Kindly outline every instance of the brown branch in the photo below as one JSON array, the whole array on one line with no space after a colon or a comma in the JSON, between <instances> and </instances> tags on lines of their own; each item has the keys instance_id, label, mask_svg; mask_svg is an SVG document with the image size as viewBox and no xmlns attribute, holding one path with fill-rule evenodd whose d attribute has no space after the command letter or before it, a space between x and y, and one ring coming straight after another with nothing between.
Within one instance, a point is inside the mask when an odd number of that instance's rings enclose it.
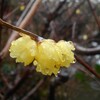
<instances>
[{"instance_id":1,"label":"brown branch","mask_svg":"<svg viewBox=\"0 0 100 100\"><path fill-rule=\"evenodd\" d=\"M72 28L72 41L75 42L75 37L74 39L75 35L75 31L76 27L76 22L74 22Z\"/></svg>"},{"instance_id":2,"label":"brown branch","mask_svg":"<svg viewBox=\"0 0 100 100\"><path fill-rule=\"evenodd\" d=\"M94 77L86 70L82 68L84 67L77 67L78 70L84 73L91 78L94 79Z\"/></svg>"},{"instance_id":3,"label":"brown branch","mask_svg":"<svg viewBox=\"0 0 100 100\"><path fill-rule=\"evenodd\" d=\"M77 68L77 69L84 73L92 79L96 81L96 82L100 87L100 82L92 75L87 71L84 69L80 67Z\"/></svg>"},{"instance_id":4,"label":"brown branch","mask_svg":"<svg viewBox=\"0 0 100 100\"><path fill-rule=\"evenodd\" d=\"M86 63L79 57L76 55L75 56L76 60L81 64L87 69L94 75L99 79L100 79L100 75L99 75L93 70L91 66L90 66Z\"/></svg>"},{"instance_id":5,"label":"brown branch","mask_svg":"<svg viewBox=\"0 0 100 100\"><path fill-rule=\"evenodd\" d=\"M0 23L1 25L14 30L20 33L21 33L31 36L33 39L38 40L38 38L39 36L33 33L23 29L17 27L6 22L1 19L0 18Z\"/></svg>"},{"instance_id":6,"label":"brown branch","mask_svg":"<svg viewBox=\"0 0 100 100\"><path fill-rule=\"evenodd\" d=\"M99 29L100 29L100 22L97 15L96 14L94 8L93 8L91 3L90 0L87 0L88 3L92 13L94 17Z\"/></svg>"},{"instance_id":7,"label":"brown branch","mask_svg":"<svg viewBox=\"0 0 100 100\"><path fill-rule=\"evenodd\" d=\"M73 23L72 32L72 41L74 42L75 48L77 53L87 55L91 55L100 54L100 45L94 48L86 48L82 46L77 43L76 44L75 38L75 34L76 22Z\"/></svg>"},{"instance_id":8,"label":"brown branch","mask_svg":"<svg viewBox=\"0 0 100 100\"><path fill-rule=\"evenodd\" d=\"M100 45L94 48L86 48L82 46L77 43L76 44L75 37L75 29L76 25L77 24L73 23L72 32L72 41L74 42L75 48L77 53L87 55L91 55L100 54Z\"/></svg>"},{"instance_id":9,"label":"brown branch","mask_svg":"<svg viewBox=\"0 0 100 100\"><path fill-rule=\"evenodd\" d=\"M77 44L78 43L74 43L76 50L77 53L87 55L91 55L100 54L100 46L98 46L94 48L86 48Z\"/></svg>"},{"instance_id":10,"label":"brown branch","mask_svg":"<svg viewBox=\"0 0 100 100\"><path fill-rule=\"evenodd\" d=\"M77 43L74 43L76 50L77 51L79 52L77 53L86 54L90 54L88 55L93 54L100 54L100 46L95 48L85 48L81 46L80 47ZM100 75L99 75L93 70L91 66L90 66L81 59L76 55L75 56L76 60L81 64L87 69L89 70L87 71L89 71L98 78L100 78ZM76 24L74 21L72 29L72 40L75 42L75 32Z\"/></svg>"}]
</instances>

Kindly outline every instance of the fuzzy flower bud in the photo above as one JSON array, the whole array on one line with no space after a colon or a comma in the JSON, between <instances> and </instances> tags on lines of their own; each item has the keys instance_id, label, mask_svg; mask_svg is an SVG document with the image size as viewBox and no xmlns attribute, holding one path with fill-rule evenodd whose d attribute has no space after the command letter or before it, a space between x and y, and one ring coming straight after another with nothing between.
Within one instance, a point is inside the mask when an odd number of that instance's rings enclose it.
<instances>
[{"instance_id":1,"label":"fuzzy flower bud","mask_svg":"<svg viewBox=\"0 0 100 100\"><path fill-rule=\"evenodd\" d=\"M38 44L38 52L36 56L36 61L35 59L34 63L37 67L36 70L43 73L45 75L51 75L52 73L57 74L60 67L59 65L60 63L60 58L58 56L58 52L56 52L56 47L55 49L56 44L53 40L47 39L48 40L43 40L42 42Z\"/></svg>"},{"instance_id":2,"label":"fuzzy flower bud","mask_svg":"<svg viewBox=\"0 0 100 100\"><path fill-rule=\"evenodd\" d=\"M32 64L32 60L33 61L37 51L37 46L35 41L30 38L31 37L24 35L26 36L20 37L20 38L16 40L11 43L11 46L9 52L10 50L10 55L12 58L16 58L16 62L19 62L24 63L25 66L30 64L31 62Z\"/></svg>"},{"instance_id":3,"label":"fuzzy flower bud","mask_svg":"<svg viewBox=\"0 0 100 100\"><path fill-rule=\"evenodd\" d=\"M71 63L75 63L74 53L72 51L76 50L75 49L73 43L70 41L67 42L62 40L58 42L57 45L59 48L61 52L61 56L62 54L61 59L61 66L68 67L69 67Z\"/></svg>"}]
</instances>

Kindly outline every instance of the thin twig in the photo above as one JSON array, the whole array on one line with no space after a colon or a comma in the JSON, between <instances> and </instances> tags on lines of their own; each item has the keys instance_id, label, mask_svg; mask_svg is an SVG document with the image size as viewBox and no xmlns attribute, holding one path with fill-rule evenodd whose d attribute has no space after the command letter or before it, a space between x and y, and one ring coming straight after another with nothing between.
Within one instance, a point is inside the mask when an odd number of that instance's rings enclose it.
<instances>
[{"instance_id":1,"label":"thin twig","mask_svg":"<svg viewBox=\"0 0 100 100\"><path fill-rule=\"evenodd\" d=\"M81 1L77 6L76 5L70 15L68 16L67 21L72 18L78 8L80 8L85 2L85 0Z\"/></svg>"},{"instance_id":2,"label":"thin twig","mask_svg":"<svg viewBox=\"0 0 100 100\"><path fill-rule=\"evenodd\" d=\"M30 10L24 19L19 26L21 28L23 28L29 24L30 20L31 20L33 15L35 15L36 12L40 5L42 1L43 0L36 0L34 4L34 6L33 4Z\"/></svg>"},{"instance_id":3,"label":"thin twig","mask_svg":"<svg viewBox=\"0 0 100 100\"><path fill-rule=\"evenodd\" d=\"M1 71L0 74L2 80L8 89L11 89L12 87L12 86L8 81L8 80Z\"/></svg>"},{"instance_id":4,"label":"thin twig","mask_svg":"<svg viewBox=\"0 0 100 100\"><path fill-rule=\"evenodd\" d=\"M88 3L92 13L94 17L99 29L100 29L100 23L98 17L95 12L94 8L93 8L91 3L90 0L87 0Z\"/></svg>"},{"instance_id":5,"label":"thin twig","mask_svg":"<svg viewBox=\"0 0 100 100\"><path fill-rule=\"evenodd\" d=\"M86 63L79 57L76 55L75 56L76 60L81 64L87 69L94 75L99 79L100 79L100 75L99 75L93 70L91 66L90 66Z\"/></svg>"},{"instance_id":6,"label":"thin twig","mask_svg":"<svg viewBox=\"0 0 100 100\"><path fill-rule=\"evenodd\" d=\"M28 95L26 95L20 100L28 100L28 98L36 92L44 82L44 79L41 79L34 88L30 90L27 94Z\"/></svg>"},{"instance_id":7,"label":"thin twig","mask_svg":"<svg viewBox=\"0 0 100 100\"><path fill-rule=\"evenodd\" d=\"M2 18L5 19L5 20L11 16L13 14L19 9L19 6L17 7L9 13Z\"/></svg>"},{"instance_id":8,"label":"thin twig","mask_svg":"<svg viewBox=\"0 0 100 100\"><path fill-rule=\"evenodd\" d=\"M64 2L60 2L56 9L51 13L50 12L47 16L47 20L46 18L47 21L44 26L46 27L42 30L42 33L41 31L42 35L43 37L48 31L49 26L51 21L55 19L59 14L60 13L58 13L61 8L63 7L66 2L66 0L62 1Z\"/></svg>"},{"instance_id":9,"label":"thin twig","mask_svg":"<svg viewBox=\"0 0 100 100\"><path fill-rule=\"evenodd\" d=\"M4 11L3 13L4 7L4 2L5 4L4 0L1 0L0 3L0 18L3 18L3 15ZM2 32L2 26L0 24L0 44L1 46L1 42ZM1 51L1 47L0 45L0 49Z\"/></svg>"},{"instance_id":10,"label":"thin twig","mask_svg":"<svg viewBox=\"0 0 100 100\"><path fill-rule=\"evenodd\" d=\"M88 76L95 81L96 81L96 82L99 86L100 88L100 81L98 80L92 75L87 71L86 70L79 67L77 69L83 72Z\"/></svg>"},{"instance_id":11,"label":"thin twig","mask_svg":"<svg viewBox=\"0 0 100 100\"><path fill-rule=\"evenodd\" d=\"M76 44L75 38L75 34L76 22L73 23L72 32L72 41L73 41L75 46L76 52L80 53L78 54L91 55L100 54L100 45L94 48L86 48L82 46L77 43Z\"/></svg>"},{"instance_id":12,"label":"thin twig","mask_svg":"<svg viewBox=\"0 0 100 100\"><path fill-rule=\"evenodd\" d=\"M78 43L74 43L76 50L77 53L84 55L93 55L100 54L100 45L94 48L86 48L82 46L81 47Z\"/></svg>"},{"instance_id":13,"label":"thin twig","mask_svg":"<svg viewBox=\"0 0 100 100\"><path fill-rule=\"evenodd\" d=\"M29 10L32 6L35 0L30 0L30 1L23 12L18 21L16 24L16 26L19 26L24 18L27 14Z\"/></svg>"},{"instance_id":14,"label":"thin twig","mask_svg":"<svg viewBox=\"0 0 100 100\"><path fill-rule=\"evenodd\" d=\"M20 33L22 33L30 36L34 39L38 41L38 38L41 37L33 33L23 29L17 27L6 22L1 19L0 20L0 24L3 26L7 27L16 31Z\"/></svg>"},{"instance_id":15,"label":"thin twig","mask_svg":"<svg viewBox=\"0 0 100 100\"><path fill-rule=\"evenodd\" d=\"M76 22L73 23L72 32L72 39L74 43L75 41L75 37L74 39L75 35L75 31L76 27Z\"/></svg>"},{"instance_id":16,"label":"thin twig","mask_svg":"<svg viewBox=\"0 0 100 100\"><path fill-rule=\"evenodd\" d=\"M72 14L69 14L65 23L66 24L63 24L59 30L59 32L64 32L61 30L67 29L69 25L68 24L69 20L75 15L76 10L80 8L85 2L85 0L82 1L77 5L74 7L71 13ZM66 29L66 27L67 27L67 28Z\"/></svg>"}]
</instances>

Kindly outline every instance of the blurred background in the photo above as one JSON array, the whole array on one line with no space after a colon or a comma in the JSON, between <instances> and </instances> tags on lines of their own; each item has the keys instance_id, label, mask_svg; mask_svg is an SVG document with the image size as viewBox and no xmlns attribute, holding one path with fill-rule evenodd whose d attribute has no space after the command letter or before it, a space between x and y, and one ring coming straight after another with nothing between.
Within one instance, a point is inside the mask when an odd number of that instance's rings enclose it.
<instances>
[{"instance_id":1,"label":"blurred background","mask_svg":"<svg viewBox=\"0 0 100 100\"><path fill-rule=\"evenodd\" d=\"M19 63L16 63L14 58L13 60L9 55L9 47L8 45L10 41L10 39L13 33L13 32L10 28L0 26L0 100L100 100L100 80L94 74L90 72L90 70L85 68L79 61L76 61L76 63L71 65L69 68L61 68L57 76L51 75L53 76L45 76L40 73L35 71L35 68L32 63L29 67L24 67L24 65ZM61 39L68 41L73 41L76 49L75 54L79 56L82 60L82 61L90 66L90 69L93 69L99 76L100 74L100 0L40 0L39 4L40 5L33 9L35 9L35 14L31 17L26 26L22 27L25 29L45 38L50 38L55 40L56 41L63 40ZM31 8L38 0L0 0L0 18L13 25L19 26L22 21L27 15ZM6 45L6 50L5 48Z\"/></svg>"}]
</instances>

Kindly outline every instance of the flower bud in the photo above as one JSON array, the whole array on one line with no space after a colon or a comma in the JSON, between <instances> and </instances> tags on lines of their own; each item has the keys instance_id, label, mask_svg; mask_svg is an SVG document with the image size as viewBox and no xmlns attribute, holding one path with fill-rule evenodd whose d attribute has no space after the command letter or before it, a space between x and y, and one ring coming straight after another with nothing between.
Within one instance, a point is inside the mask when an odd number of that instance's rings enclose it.
<instances>
[{"instance_id":1,"label":"flower bud","mask_svg":"<svg viewBox=\"0 0 100 100\"><path fill-rule=\"evenodd\" d=\"M24 35L26 36L20 37L20 38L16 40L11 43L11 46L9 52L10 50L10 55L12 58L16 58L16 62L20 62L24 63L25 66L28 65L33 61L37 51L37 46L35 41L30 38L31 37Z\"/></svg>"}]
</instances>

